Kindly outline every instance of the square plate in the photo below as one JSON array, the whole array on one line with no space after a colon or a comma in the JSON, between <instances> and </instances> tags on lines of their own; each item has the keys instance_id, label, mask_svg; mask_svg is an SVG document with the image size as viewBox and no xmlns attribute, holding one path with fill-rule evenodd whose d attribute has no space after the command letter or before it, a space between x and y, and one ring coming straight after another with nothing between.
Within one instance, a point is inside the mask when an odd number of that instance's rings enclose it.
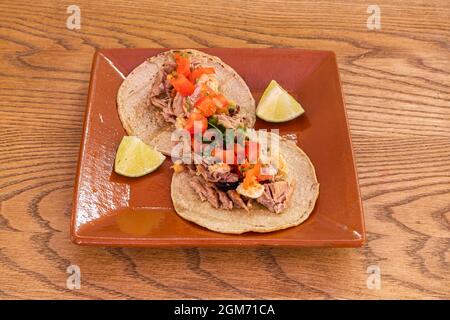
<instances>
[{"instance_id":1,"label":"square plate","mask_svg":"<svg viewBox=\"0 0 450 320\"><path fill-rule=\"evenodd\" d=\"M298 144L310 158L315 167L320 186L320 193L314 210L308 219L301 225L284 230L268 233L248 233L240 235L230 235L213 232L182 219L174 211L170 197L171 161L167 160L157 171L149 175L135 179L121 177L114 173L113 168L116 149L125 133L118 116L116 104L117 91L125 76L148 57L154 55L166 49L110 49L98 51L94 57L82 140L75 186L71 230L73 243L85 245L120 246L252 246L259 245L353 247L361 246L365 238L363 215L356 172L335 54L333 52L291 49L228 49L212 48L200 50L219 57L231 66L244 78L257 102L270 80L275 79L301 103L306 112L300 117L284 124L271 124L258 120L255 128L280 128L280 134L296 138Z\"/></svg>"}]
</instances>

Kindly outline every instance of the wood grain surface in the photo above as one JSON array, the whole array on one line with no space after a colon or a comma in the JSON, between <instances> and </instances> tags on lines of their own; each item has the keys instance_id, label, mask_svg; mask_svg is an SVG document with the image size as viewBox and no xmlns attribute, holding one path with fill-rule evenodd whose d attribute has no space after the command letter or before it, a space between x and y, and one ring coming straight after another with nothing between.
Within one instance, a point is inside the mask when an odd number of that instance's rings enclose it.
<instances>
[{"instance_id":1,"label":"wood grain surface","mask_svg":"<svg viewBox=\"0 0 450 320\"><path fill-rule=\"evenodd\" d=\"M0 298L63 299L204 298L295 298L340 299L415 298L450 299L450 9L448 1L317 1L170 1L12 1L0 0ZM287 47L334 50L337 54L343 85L364 205L368 238L366 245L359 249L291 249L271 248L249 249L110 249L76 246L69 241L69 224L74 179L93 54L96 49L114 47ZM66 268L73 264L81 267L81 290L71 290L66 287ZM81 30L69 30L66 26L67 6L77 4L81 10ZM374 2L381 8L381 30L368 30L366 23L368 16L367 7ZM369 266L378 266L381 271L381 289L367 288Z\"/></svg>"}]
</instances>

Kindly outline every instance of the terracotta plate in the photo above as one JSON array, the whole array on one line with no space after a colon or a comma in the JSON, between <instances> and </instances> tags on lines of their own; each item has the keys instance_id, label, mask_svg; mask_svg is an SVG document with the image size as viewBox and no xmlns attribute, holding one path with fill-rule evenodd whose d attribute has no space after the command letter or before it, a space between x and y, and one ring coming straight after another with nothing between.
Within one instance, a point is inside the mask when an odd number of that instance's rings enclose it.
<instances>
[{"instance_id":1,"label":"terracotta plate","mask_svg":"<svg viewBox=\"0 0 450 320\"><path fill-rule=\"evenodd\" d=\"M156 172L138 179L120 177L113 172L115 152L124 134L117 112L116 101L117 91L125 76L148 57L163 51L163 49L112 49L98 51L94 57L85 121L74 194L71 231L72 239L76 244L118 246L252 246L259 245L352 247L361 246L365 238L362 208L336 59L334 52L290 49L202 49L206 52L218 56L231 66L245 79L257 102L270 80L274 79L290 92L302 105L307 113L288 123L274 125L258 120L257 128L280 128L280 133L297 140L300 147L307 153L315 167L320 185L320 194L314 210L308 220L299 226L284 230L265 234L251 233L240 235L231 235L216 233L184 220L175 213L170 197L171 163L168 159Z\"/></svg>"}]
</instances>

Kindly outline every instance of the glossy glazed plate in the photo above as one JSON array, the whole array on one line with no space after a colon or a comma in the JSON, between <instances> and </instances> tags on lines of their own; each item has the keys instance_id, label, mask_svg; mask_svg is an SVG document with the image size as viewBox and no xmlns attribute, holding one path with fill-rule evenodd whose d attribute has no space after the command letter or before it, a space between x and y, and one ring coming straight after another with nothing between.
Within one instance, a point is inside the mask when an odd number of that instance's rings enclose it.
<instances>
[{"instance_id":1,"label":"glossy glazed plate","mask_svg":"<svg viewBox=\"0 0 450 320\"><path fill-rule=\"evenodd\" d=\"M135 179L122 177L114 173L113 167L116 150L125 133L118 116L116 102L117 91L125 76L148 57L155 55L165 49L111 49L98 51L94 57L83 135L75 184L71 231L73 243L85 245L122 246L252 246L258 245L352 247L362 246L365 238L362 208L336 59L333 52L290 49L220 49L200 49L219 57L235 69L247 83L257 102L270 81L274 79L292 94L302 105L306 112L300 117L284 124L271 124L258 119L256 128L279 128L281 134L297 140L298 144L310 158L315 167L320 187L320 193L314 210L308 219L299 226L270 233L248 233L240 235L232 235L213 232L182 219L174 211L170 195L171 163L169 159L154 173Z\"/></svg>"}]
</instances>

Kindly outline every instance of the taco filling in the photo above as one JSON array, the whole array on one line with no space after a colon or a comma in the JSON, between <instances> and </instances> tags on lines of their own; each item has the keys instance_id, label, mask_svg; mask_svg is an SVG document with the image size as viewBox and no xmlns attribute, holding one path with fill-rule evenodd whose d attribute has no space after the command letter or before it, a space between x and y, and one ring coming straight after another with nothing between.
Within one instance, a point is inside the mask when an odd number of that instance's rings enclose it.
<instances>
[{"instance_id":1,"label":"taco filling","mask_svg":"<svg viewBox=\"0 0 450 320\"><path fill-rule=\"evenodd\" d=\"M192 130L194 122L202 123L202 132L208 127L214 126L221 129L234 128L241 126L253 127L255 120L255 102L249 89L245 82L236 71L219 58L194 49L168 50L149 58L133 70L126 78L120 86L117 97L117 103L120 120L128 135L135 136L164 154L169 156L172 151L171 135L177 129L183 129Z\"/></svg>"},{"instance_id":2,"label":"taco filling","mask_svg":"<svg viewBox=\"0 0 450 320\"><path fill-rule=\"evenodd\" d=\"M205 56L193 55L188 52L179 51L168 55L162 66L159 70L152 85L150 93L148 97L147 105L158 109L161 121L174 124L176 128L193 131L193 125L195 121L199 121L205 124L201 131L207 130L207 123L213 120L217 124L226 128L236 128L245 124L245 118L240 114L240 106L235 102L230 100L221 93L220 83L217 77L215 68L207 65Z\"/></svg>"},{"instance_id":3,"label":"taco filling","mask_svg":"<svg viewBox=\"0 0 450 320\"><path fill-rule=\"evenodd\" d=\"M209 148L206 146L202 163L198 164L187 164L186 167L191 177L189 184L202 202L208 201L214 208L229 210L235 208L249 211L256 202L276 214L281 213L288 205L295 187L287 180L288 171L285 159L279 152L269 152L270 148L265 145L246 138L241 144L235 141L232 147L228 146L221 148L213 145Z\"/></svg>"}]
</instances>

